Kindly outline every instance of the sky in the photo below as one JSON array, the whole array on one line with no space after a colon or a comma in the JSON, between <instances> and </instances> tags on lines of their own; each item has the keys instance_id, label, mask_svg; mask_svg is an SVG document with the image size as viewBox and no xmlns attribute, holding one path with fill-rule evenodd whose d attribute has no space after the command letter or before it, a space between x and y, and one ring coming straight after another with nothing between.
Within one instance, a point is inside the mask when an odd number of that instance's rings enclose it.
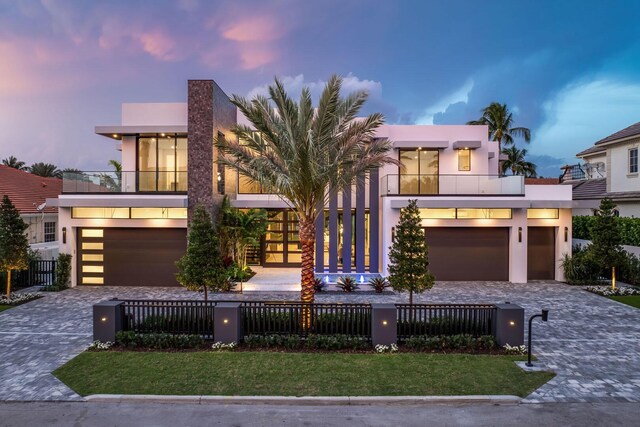
<instances>
[{"instance_id":1,"label":"sky","mask_svg":"<svg viewBox=\"0 0 640 427\"><path fill-rule=\"evenodd\" d=\"M561 164L576 163L575 153L616 131L640 120L640 1L505 0L328 1L250 0L208 1L202 0L104 1L0 0L0 159L13 155L29 164L39 161L85 170L109 170L108 160L119 157L112 141L94 134L94 125L119 125L121 102L185 102L188 79L213 79L229 94L248 96L262 91L278 75L293 94L306 84L316 95L330 75L336 73L345 77L344 91L366 90L371 94L363 112L381 111L391 124L462 124L479 117L481 109L493 101L506 103L515 114L515 124L532 129L532 143L517 142L526 149L542 176L559 176Z\"/></svg>"}]
</instances>

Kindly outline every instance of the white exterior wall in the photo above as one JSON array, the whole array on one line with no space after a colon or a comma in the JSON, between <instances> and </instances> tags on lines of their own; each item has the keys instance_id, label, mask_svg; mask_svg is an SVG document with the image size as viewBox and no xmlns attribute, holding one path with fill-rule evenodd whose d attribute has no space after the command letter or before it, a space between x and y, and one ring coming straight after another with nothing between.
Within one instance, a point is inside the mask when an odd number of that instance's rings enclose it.
<instances>
[{"instance_id":1,"label":"white exterior wall","mask_svg":"<svg viewBox=\"0 0 640 427\"><path fill-rule=\"evenodd\" d=\"M610 192L640 191L640 178L639 173L629 174L628 167L628 150L631 148L638 148L640 140L636 139L625 143L616 144L607 150L610 156L611 166L608 176L610 181Z\"/></svg>"},{"instance_id":2,"label":"white exterior wall","mask_svg":"<svg viewBox=\"0 0 640 427\"><path fill-rule=\"evenodd\" d=\"M184 103L122 103L122 126L187 126L187 117L188 107L186 102Z\"/></svg>"}]
</instances>

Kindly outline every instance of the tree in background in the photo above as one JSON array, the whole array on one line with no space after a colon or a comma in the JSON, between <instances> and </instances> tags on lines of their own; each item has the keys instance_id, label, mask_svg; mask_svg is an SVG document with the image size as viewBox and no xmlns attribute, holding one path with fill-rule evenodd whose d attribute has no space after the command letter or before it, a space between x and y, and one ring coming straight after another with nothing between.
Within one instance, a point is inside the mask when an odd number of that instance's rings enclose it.
<instances>
[{"instance_id":1,"label":"tree in background","mask_svg":"<svg viewBox=\"0 0 640 427\"><path fill-rule=\"evenodd\" d=\"M9 167L23 171L27 171L29 169L28 168L25 163L26 162L20 161L14 156L10 156L7 158L2 160L2 164Z\"/></svg>"},{"instance_id":2,"label":"tree in background","mask_svg":"<svg viewBox=\"0 0 640 427\"><path fill-rule=\"evenodd\" d=\"M28 226L21 218L19 212L12 203L8 196L4 195L0 208L0 269L7 272L6 298L10 298L11 288L11 274L13 270L23 270L28 268L28 251L29 247L27 239L24 233Z\"/></svg>"},{"instance_id":3,"label":"tree in background","mask_svg":"<svg viewBox=\"0 0 640 427\"><path fill-rule=\"evenodd\" d=\"M435 282L434 277L429 271L428 250L424 232L421 225L421 220L416 200L410 200L408 206L401 209L399 222L395 228L395 232L392 239L392 245L389 249L389 256L390 264L388 268L389 276L388 280L394 290L398 292L409 292L409 303L413 304L413 293L422 293L432 288Z\"/></svg>"},{"instance_id":4,"label":"tree in background","mask_svg":"<svg viewBox=\"0 0 640 427\"><path fill-rule=\"evenodd\" d=\"M260 244L260 240L267 230L268 220L267 210L261 209L255 209L241 210L232 206L227 196L224 197L221 209L221 219L219 225L219 230L222 242L223 251L231 257L237 265L241 273L247 269L247 252L249 248Z\"/></svg>"},{"instance_id":5,"label":"tree in background","mask_svg":"<svg viewBox=\"0 0 640 427\"><path fill-rule=\"evenodd\" d=\"M31 165L28 169L29 172L33 174L38 176L45 177L62 178L62 171L58 169L56 165L40 162Z\"/></svg>"},{"instance_id":6,"label":"tree in background","mask_svg":"<svg viewBox=\"0 0 640 427\"><path fill-rule=\"evenodd\" d=\"M621 263L623 256L621 244L622 238L618 222L616 220L615 203L609 198L604 198L601 202L598 210L591 226L591 232L592 242L589 249L592 253L595 260L605 269L611 269L612 284L612 288L615 288L615 266Z\"/></svg>"},{"instance_id":7,"label":"tree in background","mask_svg":"<svg viewBox=\"0 0 640 427\"><path fill-rule=\"evenodd\" d=\"M204 292L205 301L208 300L208 290L218 291L224 288L226 274L221 257L218 236L211 220L211 216L203 206L196 206L189 230L187 250L185 255L176 262L178 269L176 276L178 282L189 290L200 291Z\"/></svg>"},{"instance_id":8,"label":"tree in background","mask_svg":"<svg viewBox=\"0 0 640 427\"><path fill-rule=\"evenodd\" d=\"M240 174L260 184L270 192L276 194L289 205L299 220L299 233L302 252L301 285L301 301L309 303L314 301L314 282L315 222L330 196L353 184L358 177L385 164L399 162L388 155L392 147L386 138L375 138L375 132L384 122L383 114L376 113L354 121L367 98L366 92L360 91L343 98L341 94L342 78L332 75L323 90L317 108L313 107L310 91L308 87L303 88L298 103L288 95L282 82L278 79L268 88L270 98L259 95L250 100L233 95L231 101L252 125L238 124L232 131L237 138L227 140L222 138L216 142L223 155L219 161L238 170Z\"/></svg>"},{"instance_id":9,"label":"tree in background","mask_svg":"<svg viewBox=\"0 0 640 427\"><path fill-rule=\"evenodd\" d=\"M477 120L466 122L470 125L487 125L489 129L489 139L498 142L498 152L502 152L502 145L507 145L514 144L514 137L522 137L528 143L531 138L531 133L530 129L523 127L514 127L513 113L509 111L507 105L496 102L492 102L491 104L482 110L482 116Z\"/></svg>"},{"instance_id":10,"label":"tree in background","mask_svg":"<svg viewBox=\"0 0 640 427\"><path fill-rule=\"evenodd\" d=\"M502 153L506 155L507 159L501 162L501 168L503 175L510 169L513 175L522 175L528 178L536 177L536 165L526 160L527 149L518 149L515 145L502 150Z\"/></svg>"}]
</instances>

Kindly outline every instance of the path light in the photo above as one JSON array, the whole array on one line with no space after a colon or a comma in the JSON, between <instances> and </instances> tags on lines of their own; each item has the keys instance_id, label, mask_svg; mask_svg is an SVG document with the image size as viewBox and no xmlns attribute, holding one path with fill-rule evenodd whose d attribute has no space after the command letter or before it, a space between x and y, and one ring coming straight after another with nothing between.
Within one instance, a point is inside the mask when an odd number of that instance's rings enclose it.
<instances>
[{"instance_id":1,"label":"path light","mask_svg":"<svg viewBox=\"0 0 640 427\"><path fill-rule=\"evenodd\" d=\"M533 319L537 317L541 317L542 321L547 322L548 320L548 314L549 310L543 308L541 314L536 314L531 316L529 320L528 346L528 360L526 364L527 367L532 367L533 365L531 361L532 347L532 323Z\"/></svg>"},{"instance_id":2,"label":"path light","mask_svg":"<svg viewBox=\"0 0 640 427\"><path fill-rule=\"evenodd\" d=\"M325 283L327 283L328 285L329 281L329 276L327 276L329 275L325 276Z\"/></svg>"},{"instance_id":3,"label":"path light","mask_svg":"<svg viewBox=\"0 0 640 427\"><path fill-rule=\"evenodd\" d=\"M360 283L364 283L364 276L362 275L361 274L359 279Z\"/></svg>"}]
</instances>

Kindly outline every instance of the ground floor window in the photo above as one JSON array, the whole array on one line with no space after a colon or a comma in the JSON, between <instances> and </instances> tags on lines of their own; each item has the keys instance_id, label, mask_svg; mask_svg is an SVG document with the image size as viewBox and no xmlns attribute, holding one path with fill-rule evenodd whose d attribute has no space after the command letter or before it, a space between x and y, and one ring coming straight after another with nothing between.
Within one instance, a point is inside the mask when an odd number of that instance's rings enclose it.
<instances>
[{"instance_id":1,"label":"ground floor window","mask_svg":"<svg viewBox=\"0 0 640 427\"><path fill-rule=\"evenodd\" d=\"M44 225L44 242L52 242L56 241L56 222L45 222Z\"/></svg>"}]
</instances>

